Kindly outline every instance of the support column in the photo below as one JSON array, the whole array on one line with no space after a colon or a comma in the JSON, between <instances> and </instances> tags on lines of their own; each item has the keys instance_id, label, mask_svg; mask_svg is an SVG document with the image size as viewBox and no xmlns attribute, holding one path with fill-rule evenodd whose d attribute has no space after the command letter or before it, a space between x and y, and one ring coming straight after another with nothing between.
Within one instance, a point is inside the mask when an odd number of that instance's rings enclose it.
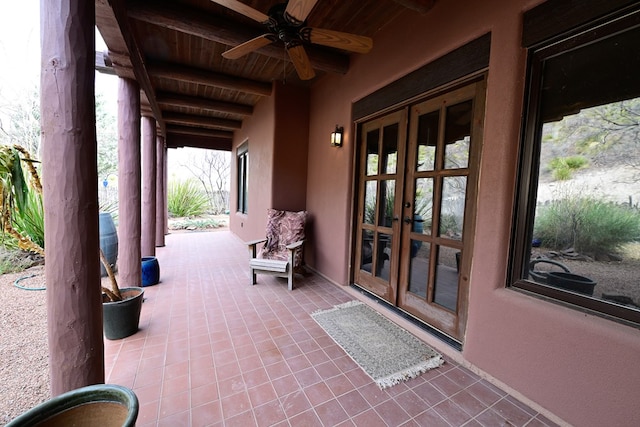
<instances>
[{"instance_id":1,"label":"support column","mask_svg":"<svg viewBox=\"0 0 640 427\"><path fill-rule=\"evenodd\" d=\"M169 234L168 221L168 149L165 145L164 152L164 160L163 175L164 189L163 202L165 207L164 212L164 233L165 235Z\"/></svg>"},{"instance_id":2,"label":"support column","mask_svg":"<svg viewBox=\"0 0 640 427\"><path fill-rule=\"evenodd\" d=\"M41 111L43 182L45 222L45 269L49 356L52 397L82 386L104 382L104 349L102 327L102 308L100 283L97 178L97 150L95 132L94 43L95 3L78 0L60 0L55 2L41 1L41 28L46 32L41 35Z\"/></svg>"},{"instance_id":3,"label":"support column","mask_svg":"<svg viewBox=\"0 0 640 427\"><path fill-rule=\"evenodd\" d=\"M142 178L142 227L141 246L142 256L155 256L156 218L156 123L154 118L145 116L142 120L143 133Z\"/></svg>"},{"instance_id":4,"label":"support column","mask_svg":"<svg viewBox=\"0 0 640 427\"><path fill-rule=\"evenodd\" d=\"M119 80L118 99L118 181L119 185L118 198L119 202L118 249L118 278L120 287L141 287L141 249L140 245L141 227L141 165L140 132L140 89L136 81L122 78Z\"/></svg>"},{"instance_id":5,"label":"support column","mask_svg":"<svg viewBox=\"0 0 640 427\"><path fill-rule=\"evenodd\" d=\"M165 229L164 220L166 207L164 203L164 180L165 150L164 137L158 136L156 139L156 181L156 220L155 243L156 247L161 247L165 246Z\"/></svg>"}]
</instances>

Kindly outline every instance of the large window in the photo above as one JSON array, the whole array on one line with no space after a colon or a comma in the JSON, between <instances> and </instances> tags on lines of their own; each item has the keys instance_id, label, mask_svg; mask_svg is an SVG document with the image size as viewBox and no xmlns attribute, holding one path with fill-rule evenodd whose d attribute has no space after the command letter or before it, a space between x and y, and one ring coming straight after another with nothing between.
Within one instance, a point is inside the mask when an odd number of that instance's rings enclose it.
<instances>
[{"instance_id":1,"label":"large window","mask_svg":"<svg viewBox=\"0 0 640 427\"><path fill-rule=\"evenodd\" d=\"M238 148L237 153L237 211L244 214L248 214L248 188L249 160L248 143L246 142Z\"/></svg>"},{"instance_id":2,"label":"large window","mask_svg":"<svg viewBox=\"0 0 640 427\"><path fill-rule=\"evenodd\" d=\"M561 36L556 36L530 47L528 92L521 155L519 189L512 248L511 284L515 287L628 323L640 325L640 160L640 11L627 10Z\"/></svg>"}]
</instances>

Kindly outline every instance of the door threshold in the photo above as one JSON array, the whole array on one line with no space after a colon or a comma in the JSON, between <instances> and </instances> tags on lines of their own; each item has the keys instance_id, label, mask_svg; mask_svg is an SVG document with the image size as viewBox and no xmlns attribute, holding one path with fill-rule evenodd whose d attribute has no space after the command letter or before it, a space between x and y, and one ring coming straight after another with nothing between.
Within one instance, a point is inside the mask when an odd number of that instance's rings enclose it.
<instances>
[{"instance_id":1,"label":"door threshold","mask_svg":"<svg viewBox=\"0 0 640 427\"><path fill-rule=\"evenodd\" d=\"M399 315L424 331L434 336L451 347L458 351L462 351L462 343L450 336L440 331L424 322L407 312L393 305L371 292L361 287L354 283L351 283L350 287L380 304L397 315Z\"/></svg>"}]
</instances>

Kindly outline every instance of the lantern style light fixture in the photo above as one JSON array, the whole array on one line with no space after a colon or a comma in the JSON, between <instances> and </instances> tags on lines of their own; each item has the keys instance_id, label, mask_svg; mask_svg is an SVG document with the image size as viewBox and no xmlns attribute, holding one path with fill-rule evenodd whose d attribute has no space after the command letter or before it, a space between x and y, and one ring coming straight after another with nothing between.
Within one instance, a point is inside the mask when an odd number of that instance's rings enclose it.
<instances>
[{"instance_id":1,"label":"lantern style light fixture","mask_svg":"<svg viewBox=\"0 0 640 427\"><path fill-rule=\"evenodd\" d=\"M343 135L344 131L343 127L339 127L337 124L334 132L331 133L331 146L337 147L341 147L343 142Z\"/></svg>"}]
</instances>

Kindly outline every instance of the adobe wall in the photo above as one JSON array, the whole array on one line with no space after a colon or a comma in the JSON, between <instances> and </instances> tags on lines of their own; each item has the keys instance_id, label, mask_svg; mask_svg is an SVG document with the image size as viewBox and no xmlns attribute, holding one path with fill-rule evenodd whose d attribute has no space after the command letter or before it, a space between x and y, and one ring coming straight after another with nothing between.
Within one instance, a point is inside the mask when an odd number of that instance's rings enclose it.
<instances>
[{"instance_id":1,"label":"adobe wall","mask_svg":"<svg viewBox=\"0 0 640 427\"><path fill-rule=\"evenodd\" d=\"M374 49L367 55L353 55L349 72L344 76L327 75L313 86L311 94L307 209L314 214L313 241L307 253L307 263L337 284L348 285L352 200L353 152L351 104L421 66L488 32L492 40L487 86L484 139L481 161L475 243L472 267L467 331L462 356L465 360L571 424L585 426L616 425L640 425L637 397L640 393L640 331L505 288L525 73L525 51L521 48L522 12L535 6L539 1L440 1L425 16L409 11L374 36ZM341 148L330 147L327 137L336 124L345 126L347 143Z\"/></svg>"}]
</instances>

